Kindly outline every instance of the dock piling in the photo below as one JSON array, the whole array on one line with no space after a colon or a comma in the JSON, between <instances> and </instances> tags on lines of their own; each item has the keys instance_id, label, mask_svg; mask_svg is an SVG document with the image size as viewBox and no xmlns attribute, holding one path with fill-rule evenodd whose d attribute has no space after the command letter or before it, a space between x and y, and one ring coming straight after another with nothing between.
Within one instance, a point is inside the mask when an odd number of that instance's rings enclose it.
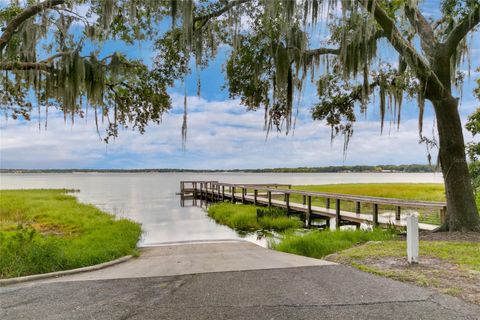
<instances>
[{"instance_id":1,"label":"dock piling","mask_svg":"<svg viewBox=\"0 0 480 320\"><path fill-rule=\"evenodd\" d=\"M341 218L340 209L340 199L336 199L336 208L335 206L336 214L336 218L335 222L336 226L336 230L338 230L340 227Z\"/></svg>"},{"instance_id":2,"label":"dock piling","mask_svg":"<svg viewBox=\"0 0 480 320\"><path fill-rule=\"evenodd\" d=\"M379 223L378 222L378 205L376 202L373 206L374 210L373 208L373 223L374 227L377 227Z\"/></svg>"},{"instance_id":3,"label":"dock piling","mask_svg":"<svg viewBox=\"0 0 480 320\"><path fill-rule=\"evenodd\" d=\"M307 222L307 227L310 228L311 226L312 214L311 197L312 196L308 196L307 209L307 214L306 218Z\"/></svg>"}]
</instances>

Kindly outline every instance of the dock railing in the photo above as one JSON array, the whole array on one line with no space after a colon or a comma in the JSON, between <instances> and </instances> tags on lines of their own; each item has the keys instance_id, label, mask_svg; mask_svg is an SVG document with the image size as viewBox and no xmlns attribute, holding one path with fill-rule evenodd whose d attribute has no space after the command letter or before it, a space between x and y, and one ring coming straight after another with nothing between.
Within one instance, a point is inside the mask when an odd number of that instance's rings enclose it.
<instances>
[{"instance_id":1,"label":"dock railing","mask_svg":"<svg viewBox=\"0 0 480 320\"><path fill-rule=\"evenodd\" d=\"M219 201L226 201L248 203L256 205L262 205L280 207L290 211L302 212L306 214L306 225L310 228L312 216L322 216L326 218L335 218L336 228L344 221L356 223L371 222L374 226L390 224L397 226L404 226L405 222L400 220L403 208L414 209L423 209L435 211L439 211L440 223L445 221L447 207L445 202L422 201L355 195L321 192L317 192L291 189L291 185L274 183L262 184L243 184L223 183L215 181L181 181L181 188L182 194L189 195L194 199L199 198L212 202ZM395 219L379 219L379 206L395 208ZM341 205L342 201L354 202L354 211L343 211ZM312 207L312 199L324 198L325 207ZM368 214L362 212L362 204L368 204L373 210ZM420 224L420 228L432 230L437 227L436 225ZM303 199L301 203L291 201L291 196L297 196ZM330 208L333 201L335 208Z\"/></svg>"}]
</instances>

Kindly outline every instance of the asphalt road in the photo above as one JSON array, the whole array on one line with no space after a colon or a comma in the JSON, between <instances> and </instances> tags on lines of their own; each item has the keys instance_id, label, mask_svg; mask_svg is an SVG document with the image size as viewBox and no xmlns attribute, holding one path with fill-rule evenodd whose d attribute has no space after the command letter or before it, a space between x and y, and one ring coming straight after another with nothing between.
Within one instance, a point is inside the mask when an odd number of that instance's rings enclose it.
<instances>
[{"instance_id":1,"label":"asphalt road","mask_svg":"<svg viewBox=\"0 0 480 320\"><path fill-rule=\"evenodd\" d=\"M343 266L315 266L278 269L209 273L163 277L43 283L0 288L0 319L207 319L437 319L480 319L480 307L467 304L457 299L436 294L424 289L371 275Z\"/></svg>"},{"instance_id":2,"label":"asphalt road","mask_svg":"<svg viewBox=\"0 0 480 320\"><path fill-rule=\"evenodd\" d=\"M163 276L121 277L116 279L106 278L105 268L101 277L86 279L70 277L12 285L0 288L0 320L15 319L403 319L480 319L480 306L465 303L458 299L434 293L426 289L365 273L349 267L332 264L314 265L265 269L259 265L257 270L224 271ZM208 259L209 252L203 245L200 249ZM176 252L181 251L185 252L185 248L177 247ZM264 249L266 259L271 252ZM246 260L239 254L237 260ZM172 253L167 261L173 262ZM194 264L202 260L197 256Z\"/></svg>"}]
</instances>

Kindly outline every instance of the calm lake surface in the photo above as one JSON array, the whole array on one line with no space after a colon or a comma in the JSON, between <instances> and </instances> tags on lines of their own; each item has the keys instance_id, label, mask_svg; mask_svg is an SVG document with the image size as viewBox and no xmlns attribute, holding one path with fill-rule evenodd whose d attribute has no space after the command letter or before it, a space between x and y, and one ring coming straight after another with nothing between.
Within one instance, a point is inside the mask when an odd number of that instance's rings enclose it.
<instances>
[{"instance_id":1,"label":"calm lake surface","mask_svg":"<svg viewBox=\"0 0 480 320\"><path fill-rule=\"evenodd\" d=\"M297 185L346 183L370 183L374 182L383 183L396 182L443 183L442 175L438 173L302 173L267 173L263 174L243 173L119 173L107 173L49 174L0 174L0 189L49 188L67 188L81 190L76 195L81 202L93 204L120 217L125 217L141 223L144 232L140 245L149 245L168 242L200 240L237 239L241 237L234 231L227 227L216 224L213 220L208 217L203 209L187 205L180 207L180 197L176 194L179 190L181 180L214 180L222 182L239 183L281 183ZM247 236L245 239L257 242L256 236Z\"/></svg>"}]
</instances>

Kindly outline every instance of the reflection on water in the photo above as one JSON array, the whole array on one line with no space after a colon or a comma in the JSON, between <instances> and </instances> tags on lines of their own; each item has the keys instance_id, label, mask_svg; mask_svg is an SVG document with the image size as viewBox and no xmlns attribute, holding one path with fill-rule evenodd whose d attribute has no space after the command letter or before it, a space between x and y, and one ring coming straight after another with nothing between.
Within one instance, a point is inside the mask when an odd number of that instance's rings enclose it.
<instances>
[{"instance_id":1,"label":"reflection on water","mask_svg":"<svg viewBox=\"0 0 480 320\"><path fill-rule=\"evenodd\" d=\"M266 245L265 237L257 241L257 234L242 236L225 226L218 225L206 215L205 210L194 206L180 207L179 185L181 180L214 180L235 183L281 183L298 185L314 184L388 182L442 182L442 174L426 173L409 174L399 173L269 173L263 174L241 173L106 173L54 174L0 174L0 189L37 188L62 188L79 189L80 192L76 194L80 201L93 204L120 217L125 217L140 222L144 231L141 245L169 242L198 240L243 239Z\"/></svg>"}]
</instances>

